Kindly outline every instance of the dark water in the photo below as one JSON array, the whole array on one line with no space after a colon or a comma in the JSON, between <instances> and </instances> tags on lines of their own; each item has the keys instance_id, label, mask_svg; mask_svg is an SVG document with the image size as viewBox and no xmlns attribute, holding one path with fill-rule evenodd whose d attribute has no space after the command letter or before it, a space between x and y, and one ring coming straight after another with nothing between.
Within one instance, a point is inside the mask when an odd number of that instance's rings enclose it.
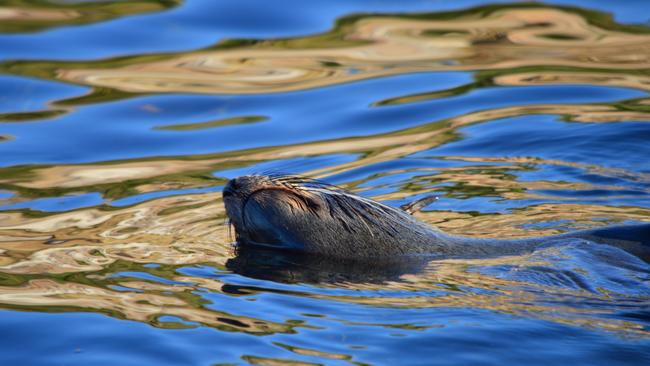
<instances>
[{"instance_id":1,"label":"dark water","mask_svg":"<svg viewBox=\"0 0 650 366\"><path fill-rule=\"evenodd\" d=\"M456 235L505 238L535 236L610 224L650 221L650 27L647 1L549 1L544 3L460 1L214 1L147 0L119 1L0 0L0 365L212 365L221 364L290 365L507 364L650 365L650 265L618 249L577 241L542 249L529 255L475 260L440 260L393 272L355 267L344 270L314 260L234 258L220 192L226 180L241 174L264 171L283 171L318 177L397 207L435 193L441 198L416 216Z\"/></svg>"}]
</instances>

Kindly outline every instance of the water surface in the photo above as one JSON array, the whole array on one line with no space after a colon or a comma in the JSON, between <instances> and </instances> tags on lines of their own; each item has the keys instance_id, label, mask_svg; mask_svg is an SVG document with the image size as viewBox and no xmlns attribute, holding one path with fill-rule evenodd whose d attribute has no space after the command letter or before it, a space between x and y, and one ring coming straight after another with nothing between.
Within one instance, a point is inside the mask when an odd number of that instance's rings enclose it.
<instances>
[{"instance_id":1,"label":"water surface","mask_svg":"<svg viewBox=\"0 0 650 366\"><path fill-rule=\"evenodd\" d=\"M650 265L620 250L578 241L566 242L522 256L466 260L441 260L400 268L342 267L319 260L235 255L220 192L227 179L243 174L273 170L317 177L396 207L434 194L441 197L415 216L452 234L479 237L510 238L546 235L609 224L650 222L650 26L645 2L552 1L536 3L496 1L313 1L307 6L297 1L30 1L0 1L0 363L10 365L191 365L246 364L262 365L527 364L637 365L650 363Z\"/></svg>"}]
</instances>

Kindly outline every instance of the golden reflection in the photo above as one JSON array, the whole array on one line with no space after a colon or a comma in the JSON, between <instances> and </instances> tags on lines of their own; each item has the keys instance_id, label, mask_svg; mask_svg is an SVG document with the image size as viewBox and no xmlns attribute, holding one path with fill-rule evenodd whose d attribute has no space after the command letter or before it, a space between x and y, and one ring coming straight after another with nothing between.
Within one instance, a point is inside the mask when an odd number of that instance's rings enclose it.
<instances>
[{"instance_id":1,"label":"golden reflection","mask_svg":"<svg viewBox=\"0 0 650 366\"><path fill-rule=\"evenodd\" d=\"M273 343L278 346L288 350L299 355L319 357L336 360L350 360L353 358L348 355L329 352L325 352L313 349L302 348L289 345L278 342Z\"/></svg>"},{"instance_id":2,"label":"golden reflection","mask_svg":"<svg viewBox=\"0 0 650 366\"><path fill-rule=\"evenodd\" d=\"M118 0L98 1L72 1L32 0L7 0L0 5L0 32L32 32L45 30L54 27L93 23L112 19L117 17L164 10L178 5L181 0L131 0L127 2Z\"/></svg>"},{"instance_id":3,"label":"golden reflection","mask_svg":"<svg viewBox=\"0 0 650 366\"><path fill-rule=\"evenodd\" d=\"M586 308L578 305L584 302L595 304L612 301L612 294L601 294L579 289L546 286L532 282L522 282L488 275L472 269L494 266L512 266L511 272L548 265L544 260L535 255L471 260L445 260L431 262L424 273L405 275L400 280L381 283L336 283L334 288L353 290L345 294L329 294L317 291L298 293L292 295L366 306L416 309L431 308L474 308L574 325L601 329L632 336L650 336L643 325L604 316L609 310L592 306ZM254 334L291 333L296 326L309 327L308 323L285 322L281 323L225 313L205 307L199 293L205 291L222 296L232 296L232 290L225 291L227 284L218 279L181 275L165 271L164 278L176 283L170 284L127 278L115 278L110 275L116 271L106 264L107 274L86 274L81 277L70 277L64 282L46 278L28 279L16 285L0 286L0 307L46 310L78 310L102 312L113 316L150 323L157 326L179 327L183 324L161 322L157 319L164 315L176 316L186 322L195 323L229 331L239 331ZM253 299L267 291L264 287L238 289L236 297ZM129 251L129 261L150 260L142 253ZM632 307L637 300L620 297L615 301L622 306L628 301ZM317 356L335 359L344 359L344 355L328 354ZM311 349L291 349L298 354L310 354ZM392 291L400 291L398 296L388 295ZM381 322L366 325L382 326ZM423 328L439 326L434 323ZM382 296L373 295L380 290ZM401 327L387 324L386 327ZM54 262L60 258L49 258ZM321 284L326 288L333 285Z\"/></svg>"},{"instance_id":4,"label":"golden reflection","mask_svg":"<svg viewBox=\"0 0 650 366\"><path fill-rule=\"evenodd\" d=\"M263 357L248 355L243 355L241 358L248 363L252 365L261 366L281 366L285 365L294 366L319 366L323 364L318 363L314 363L289 359L281 358L275 358Z\"/></svg>"},{"instance_id":5,"label":"golden reflection","mask_svg":"<svg viewBox=\"0 0 650 366\"><path fill-rule=\"evenodd\" d=\"M377 15L353 16L341 19L333 30L323 34L299 38L270 40L248 43L226 42L209 49L142 59L135 57L113 66L110 61L62 64L54 70L57 78L80 84L114 89L131 93L149 93L172 92L252 94L301 90L377 77L423 71L497 70L545 66L573 70L586 69L587 74L577 77L582 82L609 83L620 78L629 80L620 82L626 86L647 83L647 75L641 75L641 81L635 79L639 69L646 69L650 61L650 33L647 28L618 25L601 13L583 11L572 8L550 8L539 5L522 5L490 6L454 12L416 15ZM594 68L609 69L607 74L589 72Z\"/></svg>"},{"instance_id":6,"label":"golden reflection","mask_svg":"<svg viewBox=\"0 0 650 366\"><path fill-rule=\"evenodd\" d=\"M622 222L627 220L650 221L650 209L635 207L622 207L581 204L557 204L547 203L514 210L509 214L497 214L473 215L469 213L438 211L420 212L415 215L424 221L433 224L447 232L457 235L500 238L511 238L550 235L561 233L555 228L537 229L533 230L524 228L529 224L539 222L551 222L560 219L570 221L574 229L597 226L598 219L601 225L616 222ZM608 218L603 223L602 218Z\"/></svg>"},{"instance_id":7,"label":"golden reflection","mask_svg":"<svg viewBox=\"0 0 650 366\"><path fill-rule=\"evenodd\" d=\"M253 334L292 333L295 325L275 323L267 321L232 315L218 311L206 309L198 304L194 304L185 296L170 296L164 292L182 293L188 289L182 286L166 285L162 293L155 290L148 293L109 290L101 287L68 282L63 283L47 279L32 280L21 286L0 286L0 306L7 306L27 308L35 306L42 310L55 309L83 310L101 312L127 319L164 325L157 322L157 318L166 315L178 317L186 321L193 322L227 331L243 331Z\"/></svg>"},{"instance_id":8,"label":"golden reflection","mask_svg":"<svg viewBox=\"0 0 650 366\"><path fill-rule=\"evenodd\" d=\"M4 251L0 256L5 264L0 271L7 273L64 273L84 271L97 271L118 260L125 260L138 263L154 263L186 264L223 261L232 254L226 226L222 224L226 218L218 194L204 194L163 198L127 208L116 210L94 208L73 211L41 217L28 217L18 212L0 212L0 248ZM189 206L192 210L181 210L185 206Z\"/></svg>"},{"instance_id":9,"label":"golden reflection","mask_svg":"<svg viewBox=\"0 0 650 366\"><path fill-rule=\"evenodd\" d=\"M15 21L13 22L21 21L25 22L34 21L46 22L67 21L80 17L82 15L77 11L71 10L49 9L32 9L28 10L24 9L7 7L0 7L0 19L8 22Z\"/></svg>"},{"instance_id":10,"label":"golden reflection","mask_svg":"<svg viewBox=\"0 0 650 366\"><path fill-rule=\"evenodd\" d=\"M117 183L132 180L149 179L155 177L196 170L208 170L214 162L209 160L198 160L194 161L176 160L168 160L133 161L117 162L113 164L62 165L34 169L21 176L15 177L5 173L0 180L5 183L11 183L21 187L39 189L43 189L52 187L65 188L86 187L100 184Z\"/></svg>"},{"instance_id":11,"label":"golden reflection","mask_svg":"<svg viewBox=\"0 0 650 366\"><path fill-rule=\"evenodd\" d=\"M493 80L497 85L512 86L522 86L552 84L585 84L638 89L641 90L650 90L650 75L633 75L618 73L620 74L603 72L598 73L594 72L582 72L578 73L572 72L546 71L547 72L525 72L514 74L506 74L494 77Z\"/></svg>"},{"instance_id":12,"label":"golden reflection","mask_svg":"<svg viewBox=\"0 0 650 366\"><path fill-rule=\"evenodd\" d=\"M362 154L360 158L348 163L313 171L310 175L328 175L379 162L387 161L430 149L458 138L457 129L474 124L504 118L535 114L559 114L570 120L578 122L611 122L633 120L650 121L650 112L633 112L614 106L605 105L557 104L542 105L506 107L475 112L390 133L307 143L180 158L181 159L159 158L78 165L62 165L39 167L0 168L0 184L26 193L38 195L37 191L25 191L24 189L48 191L56 187L59 194L67 191L78 192L78 188L86 187L88 191L119 191L121 187L131 193L153 191L163 189L176 189L215 184L213 180L197 178L202 175L208 176L211 171L245 165L254 162L338 153ZM581 168L603 172L617 170L612 168L579 166ZM581 164L561 162L545 162L536 159L530 163L570 164L577 165ZM611 174L640 175L636 173L618 171ZM643 180L650 180L650 176L644 175ZM161 183L151 181L160 177Z\"/></svg>"},{"instance_id":13,"label":"golden reflection","mask_svg":"<svg viewBox=\"0 0 650 366\"><path fill-rule=\"evenodd\" d=\"M400 158L459 139L459 128L496 119L535 114L559 115L573 122L649 121L648 98L607 104L545 104L487 109L384 134L203 155L55 166L20 166L0 169L0 188L16 194L9 202L99 191L108 204L56 213L22 210L0 211L0 307L44 311L94 311L160 326L190 326L194 323L224 330L261 334L294 332L295 326L309 326L289 321L282 323L229 314L206 307L201 292L254 300L259 293L278 290L250 287L233 294L226 280L179 274L175 268L202 264L222 271L233 254L220 193L190 194L155 199L125 207L112 207L109 200L163 190L216 186L225 182L218 171L279 159L340 153L359 156L355 161L306 172L311 176L325 176ZM460 93L488 84L516 86L578 83L649 90L650 32L646 27L617 25L601 13L524 4L515 6L491 6L443 14L405 15L367 15L342 18L331 32L302 38L249 42L225 42L212 48L178 54L152 55L93 62L28 62L0 65L5 70L133 93L185 92L250 94L290 91L417 71L478 70L476 83L451 90L404 96L374 103L376 108L391 104L413 103ZM354 290L355 295L327 295L318 291L332 284L316 284L295 295L375 307L424 308L476 308L647 337L649 331L639 324L606 317L614 310L596 310L565 302L609 301L611 295L570 288L548 286L485 274L472 269L511 264L515 270L550 265L536 255L488 259L431 261L422 273L412 273L379 284L368 281L335 283L336 288ZM650 175L613 168L534 158L446 157L477 165L419 170L420 175L396 192L374 197L381 200L400 199L430 191L433 185L444 183L449 194L465 198L488 197L516 200L547 198L535 190L594 190L596 184L547 181L518 181L512 173L542 165L567 166L607 176L650 182ZM650 221L650 210L644 208L570 203L544 203L497 214L440 210L416 213L422 220L457 235L506 238L556 234L557 227L525 228L532 223L552 222L560 217L576 227L628 220ZM0 8L0 19L10 19L0 27L52 24L81 16L76 11ZM261 121L264 116L244 116L231 119L157 127L175 132ZM167 266L158 276L177 283L118 276L125 271L156 272L143 265L151 263ZM277 344L293 353L346 361L346 355ZM269 364L288 361L245 356L250 363ZM159 321L162 315L177 316L190 324ZM146 112L160 113L155 105L143 105ZM382 292L382 296L358 295L360 291ZM387 290L398 290L402 296L386 296ZM349 182L348 188L358 190L359 182ZM616 190L614 186L598 185L600 189ZM621 298L621 306L633 300Z\"/></svg>"},{"instance_id":14,"label":"golden reflection","mask_svg":"<svg viewBox=\"0 0 650 366\"><path fill-rule=\"evenodd\" d=\"M262 116L244 116L240 117L236 117L223 119L212 121L196 123L184 124L170 125L158 126L153 129L159 130L174 131L192 131L205 129L238 124L247 124L256 123L268 120L268 117Z\"/></svg>"},{"instance_id":15,"label":"golden reflection","mask_svg":"<svg viewBox=\"0 0 650 366\"><path fill-rule=\"evenodd\" d=\"M184 294L198 290L230 296L224 292L225 283L219 280L166 272L164 278L181 283L173 285L131 278L112 279L111 273L119 273L120 263L138 264L155 263L178 266L208 263L221 268L233 255L223 209L219 192L160 198L124 208L96 207L51 214L35 215L20 211L0 213L0 280L7 276L15 276L15 284L0 286L0 307L29 309L81 309L104 312L123 318L148 322L157 326L180 327L189 325L157 321L161 315L177 316L185 321L228 330L255 333L291 332L292 325L222 313L203 307L198 299L188 299ZM649 336L640 324L602 317L602 312L571 306L548 305L556 295L559 304L565 297L607 301L601 295L578 290L551 287L490 276L470 269L509 264L524 269L545 264L540 259L529 256L476 260L433 261L423 273L403 275L400 281L391 280L380 285L373 283L336 283L337 288L345 287L360 291L440 291L444 294L428 296L372 297L305 293L296 295L371 306L417 308L477 308L575 325L599 328L630 335ZM521 208L506 214L474 214L439 210L417 213L418 217L453 234L503 238L553 234L557 232L554 228L534 230L523 228L532 222L554 221L560 216L576 225L594 226L594 219L649 221L650 211L642 208L550 203ZM528 158L459 158L469 161L493 161L501 164L487 167L469 167L472 175L457 167L441 169L433 176L439 181L458 182L476 186L494 187L499 194L511 194L514 199L528 198L526 189L590 189L586 184L554 182L519 182L503 175L507 171L521 168L523 164L572 164L582 169L601 169L577 164ZM421 126L407 133L384 138L411 140L420 133L428 134L429 141L440 129L421 133ZM382 199L401 198L414 191L406 190L375 198ZM278 155L277 149L257 153L266 160ZM81 277L59 282L56 277L78 273ZM407 142L401 142L394 146L396 156L400 156ZM253 296L264 289L246 290L243 296ZM216 161L192 161L208 167ZM78 165L76 169L97 169L92 165ZM129 291L118 291L110 286L121 286ZM60 167L74 173L73 166ZM604 170L611 175L625 172ZM380 154L392 151L383 147Z\"/></svg>"}]
</instances>

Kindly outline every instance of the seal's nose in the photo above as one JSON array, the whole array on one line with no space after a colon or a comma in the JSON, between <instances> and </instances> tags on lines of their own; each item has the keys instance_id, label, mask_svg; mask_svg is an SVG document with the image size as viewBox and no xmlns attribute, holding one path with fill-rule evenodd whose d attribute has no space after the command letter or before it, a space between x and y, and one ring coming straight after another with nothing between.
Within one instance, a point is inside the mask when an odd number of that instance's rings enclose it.
<instances>
[{"instance_id":1,"label":"seal's nose","mask_svg":"<svg viewBox=\"0 0 650 366\"><path fill-rule=\"evenodd\" d=\"M223 197L233 196L236 192L238 188L237 181L236 177L235 179L230 180L223 189L222 194Z\"/></svg>"}]
</instances>

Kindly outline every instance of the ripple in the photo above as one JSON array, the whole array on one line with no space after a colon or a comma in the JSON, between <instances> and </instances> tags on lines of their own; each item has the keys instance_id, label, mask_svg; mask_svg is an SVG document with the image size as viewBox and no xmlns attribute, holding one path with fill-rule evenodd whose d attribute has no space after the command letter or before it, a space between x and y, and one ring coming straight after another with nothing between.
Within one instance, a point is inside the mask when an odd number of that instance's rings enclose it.
<instances>
[{"instance_id":1,"label":"ripple","mask_svg":"<svg viewBox=\"0 0 650 366\"><path fill-rule=\"evenodd\" d=\"M650 52L647 31L641 27L615 25L597 13L582 12L574 8L550 8L542 6L521 5L505 7L486 6L457 12L408 15L376 15L353 16L339 20L336 28L325 33L299 38L247 42L234 40L221 43L207 49L181 53L119 59L116 64L110 60L91 62L59 64L53 71L59 79L99 87L107 87L133 93L167 93L171 92L236 94L265 93L299 90L410 72L438 70L511 69L543 65L567 68L605 68L625 73L646 67ZM28 63L17 66L28 73L32 66ZM480 20L475 19L475 14L480 14Z\"/></svg>"},{"instance_id":2,"label":"ripple","mask_svg":"<svg viewBox=\"0 0 650 366\"><path fill-rule=\"evenodd\" d=\"M0 287L0 332L10 334L0 355L1 364L96 363L109 358L120 364L463 364L529 364L532 349L540 363L641 364L648 359L650 282L649 264L618 249L577 240L552 243L526 255L473 259L443 259L369 263L235 249L220 192L228 179L253 172L288 172L319 178L395 207L421 203L417 218L454 235L493 238L526 238L608 225L650 221L650 174L646 161L650 155L649 34L640 4L579 4L583 7L525 3L481 5L476 1L433 4L429 2L316 2L308 9L293 3L170 1L10 2L0 8L3 87L0 91ZM27 358L19 351L26 338L34 352Z\"/></svg>"}]
</instances>

